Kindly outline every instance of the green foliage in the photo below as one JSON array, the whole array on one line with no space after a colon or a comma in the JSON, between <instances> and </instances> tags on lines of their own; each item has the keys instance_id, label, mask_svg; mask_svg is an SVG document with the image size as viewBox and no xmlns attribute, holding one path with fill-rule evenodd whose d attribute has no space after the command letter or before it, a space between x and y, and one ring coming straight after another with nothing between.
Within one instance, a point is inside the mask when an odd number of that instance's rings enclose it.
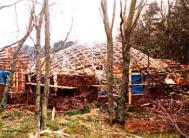
<instances>
[{"instance_id":1,"label":"green foliage","mask_svg":"<svg viewBox=\"0 0 189 138\"><path fill-rule=\"evenodd\" d=\"M67 115L71 115L69 116L75 115L89 113L90 112L90 108L87 106L82 107L81 109L75 110L66 111L64 114Z\"/></svg>"},{"instance_id":2,"label":"green foliage","mask_svg":"<svg viewBox=\"0 0 189 138\"><path fill-rule=\"evenodd\" d=\"M170 1L167 11L157 4L157 2L153 2L147 6L147 8L141 20L138 24L137 28L134 33L133 38L133 45L138 49L146 53L155 58L166 58L178 61L179 62L184 64L188 64L189 62L189 28L189 14L187 5L189 4L189 0L176 0L176 3L171 3Z\"/></svg>"}]
</instances>

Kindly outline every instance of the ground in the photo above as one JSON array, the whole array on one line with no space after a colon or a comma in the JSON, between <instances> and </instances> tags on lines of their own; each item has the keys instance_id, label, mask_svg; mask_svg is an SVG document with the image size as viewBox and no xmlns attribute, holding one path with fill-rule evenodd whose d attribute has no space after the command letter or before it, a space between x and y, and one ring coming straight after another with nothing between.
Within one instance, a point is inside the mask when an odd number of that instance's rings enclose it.
<instances>
[{"instance_id":1,"label":"ground","mask_svg":"<svg viewBox=\"0 0 189 138\"><path fill-rule=\"evenodd\" d=\"M141 137L148 138L178 138L181 136L175 131L166 131L168 130L172 130L167 127L173 128L166 125L166 123L158 116L152 112L149 112L149 110L142 110L137 107L133 106L129 107L129 111L127 113L127 121L124 127L117 124L111 125L108 124L107 119L108 118L107 114L102 112L97 108L91 104L79 110L75 110L64 112L59 112L57 113L54 121L51 120L51 110L49 110L48 132L42 134L42 138L64 137L79 138L126 138L124 137L137 138ZM13 105L8 107L7 111L0 114L0 138L24 138L32 136L34 131L35 131L34 126L34 113L33 111L34 107L29 105Z\"/></svg>"}]
</instances>

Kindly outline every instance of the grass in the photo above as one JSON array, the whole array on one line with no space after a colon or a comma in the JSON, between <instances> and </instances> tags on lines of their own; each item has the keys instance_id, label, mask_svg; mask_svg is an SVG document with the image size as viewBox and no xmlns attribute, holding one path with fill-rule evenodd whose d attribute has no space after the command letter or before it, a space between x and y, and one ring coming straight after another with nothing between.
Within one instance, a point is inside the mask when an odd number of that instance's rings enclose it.
<instances>
[{"instance_id":1,"label":"grass","mask_svg":"<svg viewBox=\"0 0 189 138\"><path fill-rule=\"evenodd\" d=\"M90 112L90 110L88 106L85 106L79 109L67 111L63 114L68 115L72 116L70 115L76 115L88 113Z\"/></svg>"},{"instance_id":2,"label":"grass","mask_svg":"<svg viewBox=\"0 0 189 138\"><path fill-rule=\"evenodd\" d=\"M119 126L120 125L109 125L107 122L107 114L103 113L102 113L97 109L88 110L90 109L85 107L78 110L73 110L69 112L65 113L58 113L54 121L53 121L49 118L48 119L47 125L48 129L54 131L58 131L62 130L65 133L69 134L71 138L124 138L130 135L128 135L129 131L124 128ZM28 138L30 133L31 135L34 131L34 113L24 109L25 110L12 109L9 111L7 111L0 114L0 138ZM145 138L177 138L178 136L179 135L173 134L140 134ZM137 113L133 112L133 118L139 118L139 119L151 117L152 114ZM58 135L54 135L46 133L41 137L44 138L59 138L62 136ZM48 114L49 116L50 117L51 112L51 110Z\"/></svg>"},{"instance_id":3,"label":"grass","mask_svg":"<svg viewBox=\"0 0 189 138\"><path fill-rule=\"evenodd\" d=\"M96 110L91 110L91 112L86 114L81 115L69 116L64 116L63 124L64 128L64 132L65 132L72 135L73 137L90 138L112 138L116 137L121 138L125 138L126 131L125 133L124 129L120 128L117 126L110 126L106 121L107 119L105 114L100 113L100 111Z\"/></svg>"},{"instance_id":4,"label":"grass","mask_svg":"<svg viewBox=\"0 0 189 138\"><path fill-rule=\"evenodd\" d=\"M144 134L143 137L146 138L180 138L180 135L179 134L165 133L162 133L158 134Z\"/></svg>"},{"instance_id":5,"label":"grass","mask_svg":"<svg viewBox=\"0 0 189 138\"><path fill-rule=\"evenodd\" d=\"M49 119L48 123L47 121L47 126L50 130L57 131L61 129L61 124L59 120L57 119L56 119L53 121L52 121Z\"/></svg>"},{"instance_id":6,"label":"grass","mask_svg":"<svg viewBox=\"0 0 189 138\"><path fill-rule=\"evenodd\" d=\"M0 114L0 138L25 138L27 133L34 131L34 122L33 113L32 113L28 111L20 111L17 109L11 109L10 111L6 111Z\"/></svg>"}]
</instances>

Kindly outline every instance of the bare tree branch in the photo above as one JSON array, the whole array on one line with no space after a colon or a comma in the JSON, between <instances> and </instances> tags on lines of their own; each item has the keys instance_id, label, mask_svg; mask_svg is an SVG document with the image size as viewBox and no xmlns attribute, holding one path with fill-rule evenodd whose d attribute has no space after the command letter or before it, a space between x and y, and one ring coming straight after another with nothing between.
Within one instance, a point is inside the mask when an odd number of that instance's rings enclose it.
<instances>
[{"instance_id":1,"label":"bare tree branch","mask_svg":"<svg viewBox=\"0 0 189 138\"><path fill-rule=\"evenodd\" d=\"M120 28L121 38L122 42L124 40L123 29L124 18L123 17L125 13L123 10L123 5L122 0L120 0L120 20L121 18L120 24ZM125 9L125 8L124 7L124 9Z\"/></svg>"},{"instance_id":2,"label":"bare tree branch","mask_svg":"<svg viewBox=\"0 0 189 138\"><path fill-rule=\"evenodd\" d=\"M112 16L111 27L111 31L113 31L113 29L115 18L116 5L116 0L114 0L113 9Z\"/></svg>"},{"instance_id":3,"label":"bare tree branch","mask_svg":"<svg viewBox=\"0 0 189 138\"><path fill-rule=\"evenodd\" d=\"M22 0L17 0L17 1L11 4L6 5L2 6L0 6L0 10L2 10L2 9L10 7L15 5L19 2L24 1Z\"/></svg>"},{"instance_id":4,"label":"bare tree branch","mask_svg":"<svg viewBox=\"0 0 189 138\"><path fill-rule=\"evenodd\" d=\"M125 17L127 13L127 2L125 1L123 12L123 16Z\"/></svg>"},{"instance_id":5,"label":"bare tree branch","mask_svg":"<svg viewBox=\"0 0 189 138\"><path fill-rule=\"evenodd\" d=\"M5 49L15 45L21 42L26 40L30 34L31 33L30 30L27 30L26 34L20 39L15 42L12 43L12 44L4 46L1 50L0 48L0 52L4 51ZM32 24L32 26L33 26L33 25Z\"/></svg>"},{"instance_id":6,"label":"bare tree branch","mask_svg":"<svg viewBox=\"0 0 189 138\"><path fill-rule=\"evenodd\" d=\"M6 84L3 92L3 96L1 102L1 107L2 111L4 111L6 107L7 101L7 97L9 92L12 85L13 77L16 65L17 58L21 48L22 48L23 45L26 40L32 31L33 29L33 20L34 6L33 6L30 17L28 25L28 28L26 33L22 39L18 42L18 45L14 53L13 54L13 58L11 62L10 69L11 67L11 73L10 71L9 77Z\"/></svg>"},{"instance_id":7,"label":"bare tree branch","mask_svg":"<svg viewBox=\"0 0 189 138\"><path fill-rule=\"evenodd\" d=\"M18 33L20 29L19 28L18 21L17 8L16 3L15 5L15 15L16 21L17 31Z\"/></svg>"},{"instance_id":8,"label":"bare tree branch","mask_svg":"<svg viewBox=\"0 0 189 138\"><path fill-rule=\"evenodd\" d=\"M139 4L137 12L135 18L133 22L132 28L131 29L135 28L139 17L140 17L141 12L143 8L146 4L147 0L144 2L144 0L141 0Z\"/></svg>"},{"instance_id":9,"label":"bare tree branch","mask_svg":"<svg viewBox=\"0 0 189 138\"><path fill-rule=\"evenodd\" d=\"M107 0L101 0L101 7L103 15L103 21L106 33L107 32L111 32L111 30L108 17L107 3Z\"/></svg>"}]
</instances>

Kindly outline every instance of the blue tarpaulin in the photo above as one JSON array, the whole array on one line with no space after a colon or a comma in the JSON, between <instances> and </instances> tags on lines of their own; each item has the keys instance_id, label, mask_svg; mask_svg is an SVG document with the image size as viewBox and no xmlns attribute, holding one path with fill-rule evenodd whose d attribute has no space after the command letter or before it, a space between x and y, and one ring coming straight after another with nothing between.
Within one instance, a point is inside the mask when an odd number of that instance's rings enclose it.
<instances>
[{"instance_id":1,"label":"blue tarpaulin","mask_svg":"<svg viewBox=\"0 0 189 138\"><path fill-rule=\"evenodd\" d=\"M1 84L5 85L6 84L9 73L6 71L0 70L0 84Z\"/></svg>"},{"instance_id":2,"label":"blue tarpaulin","mask_svg":"<svg viewBox=\"0 0 189 138\"><path fill-rule=\"evenodd\" d=\"M143 83L146 79L146 75L144 74L135 74L133 75L132 73L131 78L131 83L134 84L139 84Z\"/></svg>"},{"instance_id":3,"label":"blue tarpaulin","mask_svg":"<svg viewBox=\"0 0 189 138\"><path fill-rule=\"evenodd\" d=\"M131 88L132 93L135 94L143 94L144 92L144 85L132 85Z\"/></svg>"},{"instance_id":4,"label":"blue tarpaulin","mask_svg":"<svg viewBox=\"0 0 189 138\"><path fill-rule=\"evenodd\" d=\"M146 79L146 74L132 74L131 77L131 83L132 87L131 85L131 90L132 94L144 94L144 83Z\"/></svg>"}]
</instances>

